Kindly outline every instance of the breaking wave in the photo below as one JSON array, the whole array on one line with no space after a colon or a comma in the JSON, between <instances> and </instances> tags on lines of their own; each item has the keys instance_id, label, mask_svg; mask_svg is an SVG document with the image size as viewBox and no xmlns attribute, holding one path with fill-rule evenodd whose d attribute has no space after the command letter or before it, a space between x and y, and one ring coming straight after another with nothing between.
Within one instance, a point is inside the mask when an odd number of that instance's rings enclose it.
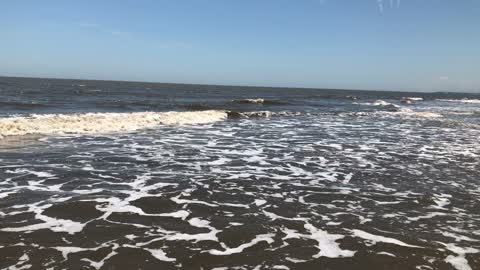
<instances>
[{"instance_id":1,"label":"breaking wave","mask_svg":"<svg viewBox=\"0 0 480 270\"><path fill-rule=\"evenodd\" d=\"M407 101L424 101L424 98L422 97L402 97L402 100Z\"/></svg>"},{"instance_id":2,"label":"breaking wave","mask_svg":"<svg viewBox=\"0 0 480 270\"><path fill-rule=\"evenodd\" d=\"M268 105L288 105L289 103L283 101L273 100L269 100L261 98L256 98L258 99L246 99L232 100L232 103L245 104L249 104Z\"/></svg>"},{"instance_id":3,"label":"breaking wave","mask_svg":"<svg viewBox=\"0 0 480 270\"><path fill-rule=\"evenodd\" d=\"M396 107L398 106L391 103L387 102L383 100L377 100L373 102L359 103L353 103L358 105L373 106L378 106L387 107L389 106Z\"/></svg>"},{"instance_id":4,"label":"breaking wave","mask_svg":"<svg viewBox=\"0 0 480 270\"><path fill-rule=\"evenodd\" d=\"M393 108L395 110L383 111L356 112L342 113L341 112L340 116L367 116L390 117L396 117L396 116L412 118L443 118L443 115L435 112L425 111L414 111L408 108L406 108L397 106Z\"/></svg>"},{"instance_id":5,"label":"breaking wave","mask_svg":"<svg viewBox=\"0 0 480 270\"><path fill-rule=\"evenodd\" d=\"M480 104L480 99L437 99L437 101L448 102L452 102L467 103L476 104Z\"/></svg>"},{"instance_id":6,"label":"breaking wave","mask_svg":"<svg viewBox=\"0 0 480 270\"><path fill-rule=\"evenodd\" d=\"M155 127L161 125L177 125L200 124L210 123L223 120L227 118L227 112L211 110L210 111L190 112L146 112L124 113L93 113L71 114L56 114L34 115L27 117L20 117L0 118L0 138L8 136L18 136L30 134L93 134L102 133L129 132L142 129Z\"/></svg>"},{"instance_id":7,"label":"breaking wave","mask_svg":"<svg viewBox=\"0 0 480 270\"><path fill-rule=\"evenodd\" d=\"M239 118L266 118L278 116L298 116L303 114L299 112L279 111L281 112L263 111L259 111L243 112L231 111L227 111L228 118L234 119Z\"/></svg>"}]
</instances>

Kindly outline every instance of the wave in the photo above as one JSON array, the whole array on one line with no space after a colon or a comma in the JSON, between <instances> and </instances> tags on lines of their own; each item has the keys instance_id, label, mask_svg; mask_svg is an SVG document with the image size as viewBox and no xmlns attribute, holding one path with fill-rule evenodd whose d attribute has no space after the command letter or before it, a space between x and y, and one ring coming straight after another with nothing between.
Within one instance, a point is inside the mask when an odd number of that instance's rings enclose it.
<instances>
[{"instance_id":1,"label":"wave","mask_svg":"<svg viewBox=\"0 0 480 270\"><path fill-rule=\"evenodd\" d=\"M320 95L316 94L318 95L309 95L305 96L305 98L310 99L323 99L328 100L332 99L339 100L345 99L352 100L358 100L362 98L358 96L348 95Z\"/></svg>"},{"instance_id":2,"label":"wave","mask_svg":"<svg viewBox=\"0 0 480 270\"><path fill-rule=\"evenodd\" d=\"M387 102L383 100L377 100L374 102L370 104L373 106L398 106L391 103Z\"/></svg>"},{"instance_id":3,"label":"wave","mask_svg":"<svg viewBox=\"0 0 480 270\"><path fill-rule=\"evenodd\" d=\"M359 112L341 113L340 116L366 116L389 117L398 117L396 116L411 118L443 118L443 115L435 112L425 111L414 111L408 108L400 107L396 106L395 110L385 111L377 111L363 112Z\"/></svg>"},{"instance_id":4,"label":"wave","mask_svg":"<svg viewBox=\"0 0 480 270\"><path fill-rule=\"evenodd\" d=\"M476 104L480 104L480 99L436 99L437 101L448 102L454 102L467 103Z\"/></svg>"},{"instance_id":5,"label":"wave","mask_svg":"<svg viewBox=\"0 0 480 270\"><path fill-rule=\"evenodd\" d=\"M383 100L377 100L373 102L360 103L354 102L353 104L359 105L372 106L383 106L381 107L390 106L398 107L397 105L387 102Z\"/></svg>"},{"instance_id":6,"label":"wave","mask_svg":"<svg viewBox=\"0 0 480 270\"><path fill-rule=\"evenodd\" d=\"M231 111L227 111L228 118L232 119L245 118L268 118L278 116L298 116L303 114L299 112L293 112L283 111L279 112L265 111L259 111L243 112Z\"/></svg>"},{"instance_id":7,"label":"wave","mask_svg":"<svg viewBox=\"0 0 480 270\"><path fill-rule=\"evenodd\" d=\"M230 101L233 103L244 104L249 104L268 105L288 105L289 103L287 102L275 100L269 100L261 98L256 98L258 99L244 99L234 100Z\"/></svg>"},{"instance_id":8,"label":"wave","mask_svg":"<svg viewBox=\"0 0 480 270\"><path fill-rule=\"evenodd\" d=\"M421 101L425 100L421 97L402 97L400 101L402 102L400 103L407 104L413 104L411 103Z\"/></svg>"},{"instance_id":9,"label":"wave","mask_svg":"<svg viewBox=\"0 0 480 270\"><path fill-rule=\"evenodd\" d=\"M376 100L376 101L369 103L355 103L357 102L352 103L352 104L368 106L382 107L382 109L392 112L397 112L405 108L403 108L395 104L387 102L383 100Z\"/></svg>"},{"instance_id":10,"label":"wave","mask_svg":"<svg viewBox=\"0 0 480 270\"><path fill-rule=\"evenodd\" d=\"M430 118L443 118L443 115L435 112L423 111L413 111L403 110L406 108L404 108L398 112L400 115L413 117Z\"/></svg>"},{"instance_id":11,"label":"wave","mask_svg":"<svg viewBox=\"0 0 480 270\"><path fill-rule=\"evenodd\" d=\"M425 99L422 97L402 97L402 100L415 101L422 101Z\"/></svg>"},{"instance_id":12,"label":"wave","mask_svg":"<svg viewBox=\"0 0 480 270\"><path fill-rule=\"evenodd\" d=\"M136 130L151 128L162 125L178 125L201 124L210 123L223 120L227 118L227 112L211 110L209 111L185 112L145 112L123 113L93 113L71 114L56 114L34 115L27 117L18 117L0 118L0 138L11 136L18 136L32 134L94 134L137 131Z\"/></svg>"}]
</instances>

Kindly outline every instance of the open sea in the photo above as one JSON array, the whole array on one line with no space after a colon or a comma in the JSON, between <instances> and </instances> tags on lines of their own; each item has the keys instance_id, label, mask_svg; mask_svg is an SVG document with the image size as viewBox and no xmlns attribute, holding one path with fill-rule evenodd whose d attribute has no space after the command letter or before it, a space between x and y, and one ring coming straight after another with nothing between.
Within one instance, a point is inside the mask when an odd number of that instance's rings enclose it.
<instances>
[{"instance_id":1,"label":"open sea","mask_svg":"<svg viewBox=\"0 0 480 270\"><path fill-rule=\"evenodd\" d=\"M0 269L216 269L369 269L439 269L480 270L480 94L444 93L420 93L194 85L103 81L36 79L0 77Z\"/></svg>"}]
</instances>

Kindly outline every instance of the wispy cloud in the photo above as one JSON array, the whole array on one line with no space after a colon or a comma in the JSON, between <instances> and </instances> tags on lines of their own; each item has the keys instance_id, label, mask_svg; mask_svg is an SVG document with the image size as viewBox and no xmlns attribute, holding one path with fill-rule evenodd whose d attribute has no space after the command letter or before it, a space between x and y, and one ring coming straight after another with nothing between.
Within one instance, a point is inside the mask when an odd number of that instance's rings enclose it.
<instances>
[{"instance_id":1,"label":"wispy cloud","mask_svg":"<svg viewBox=\"0 0 480 270\"><path fill-rule=\"evenodd\" d=\"M384 11L383 0L377 0L377 3L380 13L384 14L383 13Z\"/></svg>"},{"instance_id":2,"label":"wispy cloud","mask_svg":"<svg viewBox=\"0 0 480 270\"><path fill-rule=\"evenodd\" d=\"M98 24L89 22L82 22L78 23L78 26L85 28L89 28L94 30L100 32L114 36L119 37L125 38L129 38L132 37L132 33L124 31L113 29L105 28Z\"/></svg>"},{"instance_id":3,"label":"wispy cloud","mask_svg":"<svg viewBox=\"0 0 480 270\"><path fill-rule=\"evenodd\" d=\"M383 14L384 12L384 0L377 0L377 5L380 13ZM397 0L396 3L396 8L400 8L401 0ZM394 0L390 0L390 7L391 9L394 8Z\"/></svg>"}]
</instances>

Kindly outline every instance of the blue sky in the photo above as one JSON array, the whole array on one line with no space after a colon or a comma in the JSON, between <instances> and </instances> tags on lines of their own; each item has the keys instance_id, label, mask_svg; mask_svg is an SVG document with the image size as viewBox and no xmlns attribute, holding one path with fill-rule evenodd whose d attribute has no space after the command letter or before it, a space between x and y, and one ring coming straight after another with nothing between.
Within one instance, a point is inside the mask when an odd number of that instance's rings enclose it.
<instances>
[{"instance_id":1,"label":"blue sky","mask_svg":"<svg viewBox=\"0 0 480 270\"><path fill-rule=\"evenodd\" d=\"M213 84L282 86L390 90L419 90L480 91L480 1L474 0L331 0L179 0L28 1L3 1L0 5L0 75L125 80Z\"/></svg>"}]
</instances>

